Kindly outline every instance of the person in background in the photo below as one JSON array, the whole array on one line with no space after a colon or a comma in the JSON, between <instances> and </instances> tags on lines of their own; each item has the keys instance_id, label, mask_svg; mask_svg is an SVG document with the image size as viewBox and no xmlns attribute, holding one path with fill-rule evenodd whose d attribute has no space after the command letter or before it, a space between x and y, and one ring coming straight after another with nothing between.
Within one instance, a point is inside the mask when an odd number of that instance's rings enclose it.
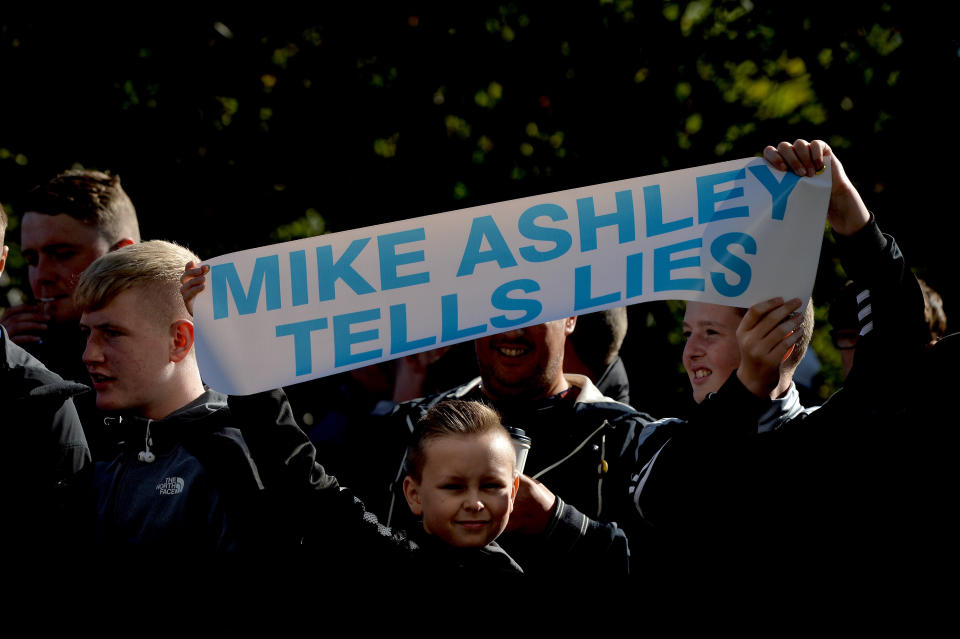
<instances>
[{"instance_id":1,"label":"person in background","mask_svg":"<svg viewBox=\"0 0 960 639\"><path fill-rule=\"evenodd\" d=\"M625 404L630 404L630 387L627 373L619 353L628 329L627 307L618 307L602 311L578 316L578 328L570 336L566 342L564 356L564 372L584 375L593 381L599 391L605 396Z\"/></svg>"},{"instance_id":2,"label":"person in background","mask_svg":"<svg viewBox=\"0 0 960 639\"><path fill-rule=\"evenodd\" d=\"M133 204L121 185L119 176L90 170L69 170L34 188L26 195L20 207L24 212L20 227L21 252L28 266L28 276L33 302L6 309L0 319L12 341L25 349L65 379L87 384L89 380L81 358L85 341L79 330L80 312L74 302L73 293L82 272L101 255L140 241L138 222ZM94 459L107 459L116 451L102 428L104 416L94 408L92 393L77 398L77 406Z\"/></svg>"}]
</instances>

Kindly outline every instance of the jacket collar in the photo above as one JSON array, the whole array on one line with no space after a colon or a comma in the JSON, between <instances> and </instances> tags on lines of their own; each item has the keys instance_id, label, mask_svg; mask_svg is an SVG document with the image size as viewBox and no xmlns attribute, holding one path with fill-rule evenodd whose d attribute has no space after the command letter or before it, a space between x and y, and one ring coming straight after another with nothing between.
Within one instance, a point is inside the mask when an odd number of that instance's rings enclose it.
<instances>
[{"instance_id":1,"label":"jacket collar","mask_svg":"<svg viewBox=\"0 0 960 639\"><path fill-rule=\"evenodd\" d=\"M148 427L153 444L159 451L170 448L182 439L184 432L200 427L208 426L213 427L214 423L220 421L213 416L220 414L226 414L227 398L224 394L211 390L207 390L195 399L160 420L154 420L136 415L121 415L117 417L109 417L104 420L106 427L115 433L117 438L134 447L141 447Z\"/></svg>"},{"instance_id":2,"label":"jacket collar","mask_svg":"<svg viewBox=\"0 0 960 639\"><path fill-rule=\"evenodd\" d=\"M569 385L580 390L574 404L586 404L602 402L619 404L621 403L603 395L588 377L580 374L565 373L564 377ZM476 392L481 392L481 376L476 378L456 389L447 396L459 399Z\"/></svg>"}]
</instances>

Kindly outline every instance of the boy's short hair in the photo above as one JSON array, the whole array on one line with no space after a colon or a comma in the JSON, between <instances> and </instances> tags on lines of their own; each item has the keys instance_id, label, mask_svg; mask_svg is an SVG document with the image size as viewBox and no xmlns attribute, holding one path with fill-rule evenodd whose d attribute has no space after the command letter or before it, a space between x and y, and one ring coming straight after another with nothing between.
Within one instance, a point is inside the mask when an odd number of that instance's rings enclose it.
<instances>
[{"instance_id":1,"label":"boy's short hair","mask_svg":"<svg viewBox=\"0 0 960 639\"><path fill-rule=\"evenodd\" d=\"M188 249L174 243L160 240L154 240L127 246L106 254L94 261L82 274L74 293L74 301L78 308L84 311L101 309L123 291L138 287L148 287L151 295L166 312L157 314L159 320L191 319L180 292L180 278L188 261L200 262L200 258Z\"/></svg>"},{"instance_id":2,"label":"boy's short hair","mask_svg":"<svg viewBox=\"0 0 960 639\"><path fill-rule=\"evenodd\" d=\"M51 215L65 214L84 223L97 227L100 233L111 245L123 238L130 238L136 242L140 240L138 221L133 204L121 185L119 176L92 170L81 169L65 171L43 184L34 187L25 197L19 208L23 211Z\"/></svg>"},{"instance_id":3,"label":"boy's short hair","mask_svg":"<svg viewBox=\"0 0 960 639\"><path fill-rule=\"evenodd\" d=\"M510 440L510 434L503 425L496 410L480 402L450 399L438 403L431 407L415 426L408 445L405 465L406 473L420 482L425 462L425 452L427 444L432 440L440 437L454 435L483 435L490 432L499 433Z\"/></svg>"}]
</instances>

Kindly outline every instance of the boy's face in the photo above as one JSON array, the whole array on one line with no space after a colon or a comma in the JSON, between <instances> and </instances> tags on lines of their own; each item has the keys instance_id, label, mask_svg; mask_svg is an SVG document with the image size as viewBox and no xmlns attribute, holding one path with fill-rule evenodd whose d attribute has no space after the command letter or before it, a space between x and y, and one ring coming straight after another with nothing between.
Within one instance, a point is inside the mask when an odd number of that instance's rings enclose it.
<instances>
[{"instance_id":1,"label":"boy's face","mask_svg":"<svg viewBox=\"0 0 960 639\"><path fill-rule=\"evenodd\" d=\"M170 357L173 340L170 330L164 328L149 300L149 292L139 288L133 288L121 292L100 310L83 312L80 328L87 334L87 344L83 354L83 360L91 377L96 393L96 404L99 409L129 411L145 417L160 418L166 416L164 404L167 398L165 382L173 375L173 365Z\"/></svg>"},{"instance_id":2,"label":"boy's face","mask_svg":"<svg viewBox=\"0 0 960 639\"><path fill-rule=\"evenodd\" d=\"M428 442L425 449L425 460L420 483L408 475L404 480L404 490L408 504L415 515L422 516L425 530L450 545L458 547L481 547L496 539L506 527L512 509L518 486L518 477L514 475L515 453L507 435L496 433L489 433L482 435L453 435L439 437Z\"/></svg>"},{"instance_id":3,"label":"boy's face","mask_svg":"<svg viewBox=\"0 0 960 639\"><path fill-rule=\"evenodd\" d=\"M682 360L692 387L694 400L699 403L711 392L719 390L733 372L740 366L740 355L736 332L742 318L737 309L733 307L697 302L688 302L682 326L683 333L686 340L683 352Z\"/></svg>"}]
</instances>

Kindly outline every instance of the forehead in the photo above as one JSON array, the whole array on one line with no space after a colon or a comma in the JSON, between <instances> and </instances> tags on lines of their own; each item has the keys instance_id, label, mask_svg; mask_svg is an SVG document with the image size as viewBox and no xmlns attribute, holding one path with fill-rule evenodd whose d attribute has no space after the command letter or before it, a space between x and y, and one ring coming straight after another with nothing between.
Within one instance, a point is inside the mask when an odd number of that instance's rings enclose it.
<instances>
[{"instance_id":1,"label":"forehead","mask_svg":"<svg viewBox=\"0 0 960 639\"><path fill-rule=\"evenodd\" d=\"M27 212L23 218L21 232L22 245L24 249L31 249L38 250L48 245L55 244L62 244L83 246L96 244L101 238L98 228L94 225L85 223L66 214L48 215L36 212Z\"/></svg>"},{"instance_id":2,"label":"forehead","mask_svg":"<svg viewBox=\"0 0 960 639\"><path fill-rule=\"evenodd\" d=\"M452 434L435 437L428 440L424 449L424 471L430 469L442 474L477 474L505 470L512 473L515 460L515 452L509 436L506 432L491 431L480 435L472 435Z\"/></svg>"},{"instance_id":3,"label":"forehead","mask_svg":"<svg viewBox=\"0 0 960 639\"><path fill-rule=\"evenodd\" d=\"M97 310L88 310L83 313L81 323L86 326L90 327L102 324L122 325L126 326L144 322L156 316L156 313L152 311L148 302L148 297L143 294L142 287L135 287L121 291L106 304Z\"/></svg>"},{"instance_id":4,"label":"forehead","mask_svg":"<svg viewBox=\"0 0 960 639\"><path fill-rule=\"evenodd\" d=\"M737 328L742 318L739 309L735 307L698 302L687 302L683 323L690 325L710 324Z\"/></svg>"}]
</instances>

